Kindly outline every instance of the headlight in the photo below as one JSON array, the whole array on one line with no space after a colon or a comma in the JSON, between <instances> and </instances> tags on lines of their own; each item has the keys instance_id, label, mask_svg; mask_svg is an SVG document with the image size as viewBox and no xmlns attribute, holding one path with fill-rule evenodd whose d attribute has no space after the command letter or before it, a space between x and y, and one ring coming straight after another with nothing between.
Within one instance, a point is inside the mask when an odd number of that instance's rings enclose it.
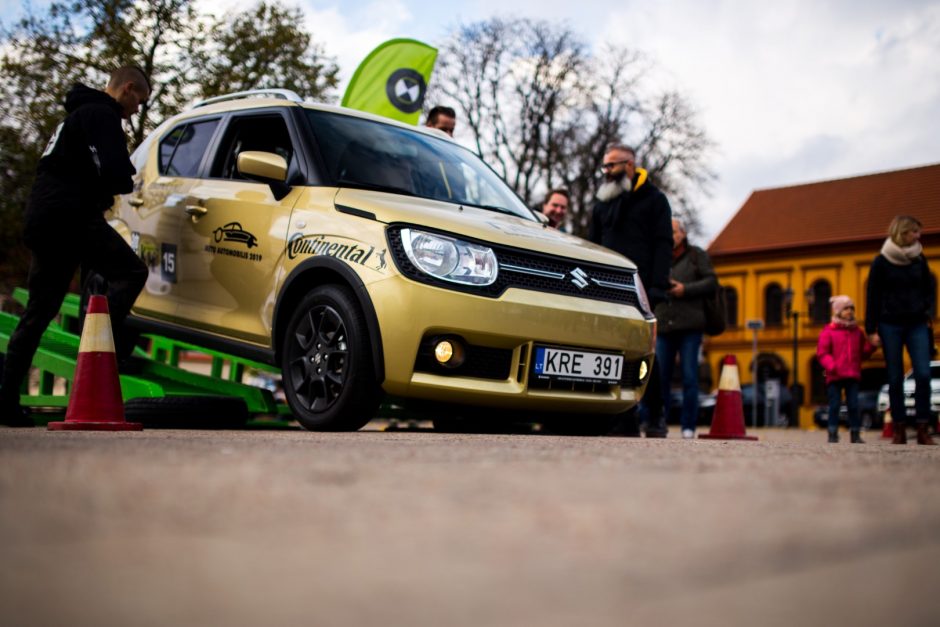
<instances>
[{"instance_id":1,"label":"headlight","mask_svg":"<svg viewBox=\"0 0 940 627\"><path fill-rule=\"evenodd\" d=\"M634 276L636 292L641 306L646 313L652 314L653 312L651 307L644 287L642 281L638 272Z\"/></svg>"},{"instance_id":2,"label":"headlight","mask_svg":"<svg viewBox=\"0 0 940 627\"><path fill-rule=\"evenodd\" d=\"M409 260L420 270L439 279L456 283L478 286L490 285L496 280L498 272L498 263L494 252L488 247L433 233L406 228L401 230L401 240Z\"/></svg>"}]
</instances>

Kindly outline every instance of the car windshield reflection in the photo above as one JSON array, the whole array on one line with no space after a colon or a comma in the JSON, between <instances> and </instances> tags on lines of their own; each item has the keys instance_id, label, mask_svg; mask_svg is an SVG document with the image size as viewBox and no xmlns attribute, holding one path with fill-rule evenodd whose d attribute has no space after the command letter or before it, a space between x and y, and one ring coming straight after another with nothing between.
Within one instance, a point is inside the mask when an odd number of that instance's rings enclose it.
<instances>
[{"instance_id":1,"label":"car windshield reflection","mask_svg":"<svg viewBox=\"0 0 940 627\"><path fill-rule=\"evenodd\" d=\"M385 191L480 208L511 215L536 222L535 216L495 172L470 151L447 138L440 138L381 122L317 110L306 110L332 185Z\"/></svg>"}]
</instances>

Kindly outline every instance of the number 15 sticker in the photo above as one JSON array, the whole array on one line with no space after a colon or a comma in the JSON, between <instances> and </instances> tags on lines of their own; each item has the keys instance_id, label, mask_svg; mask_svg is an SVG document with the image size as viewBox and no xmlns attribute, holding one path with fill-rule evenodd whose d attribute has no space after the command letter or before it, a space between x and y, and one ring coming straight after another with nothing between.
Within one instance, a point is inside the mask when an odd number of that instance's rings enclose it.
<instances>
[{"instance_id":1,"label":"number 15 sticker","mask_svg":"<svg viewBox=\"0 0 940 627\"><path fill-rule=\"evenodd\" d=\"M174 244L161 243L161 275L162 279L170 283L176 283L176 278L177 246Z\"/></svg>"}]
</instances>

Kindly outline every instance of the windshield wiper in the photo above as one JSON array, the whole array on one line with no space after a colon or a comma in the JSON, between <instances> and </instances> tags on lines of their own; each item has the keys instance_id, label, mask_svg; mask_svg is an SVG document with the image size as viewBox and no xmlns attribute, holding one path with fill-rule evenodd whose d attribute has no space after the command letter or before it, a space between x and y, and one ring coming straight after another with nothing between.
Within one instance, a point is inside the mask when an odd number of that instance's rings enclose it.
<instances>
[{"instance_id":1,"label":"windshield wiper","mask_svg":"<svg viewBox=\"0 0 940 627\"><path fill-rule=\"evenodd\" d=\"M379 191L400 194L417 197L418 195L411 190L401 187L371 183L342 178L337 180L338 185L374 191Z\"/></svg>"}]
</instances>

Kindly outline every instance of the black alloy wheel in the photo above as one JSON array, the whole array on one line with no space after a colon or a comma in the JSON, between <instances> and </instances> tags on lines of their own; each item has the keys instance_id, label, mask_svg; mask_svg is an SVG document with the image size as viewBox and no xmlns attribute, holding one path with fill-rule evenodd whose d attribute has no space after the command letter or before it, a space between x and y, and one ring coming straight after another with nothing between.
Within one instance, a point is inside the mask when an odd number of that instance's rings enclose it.
<instances>
[{"instance_id":1,"label":"black alloy wheel","mask_svg":"<svg viewBox=\"0 0 940 627\"><path fill-rule=\"evenodd\" d=\"M357 430L373 418L382 394L375 380L370 344L364 317L350 292L338 285L319 286L305 297L292 316L282 347L282 367L283 383L289 404L296 419L306 428L312 430Z\"/></svg>"}]
</instances>

